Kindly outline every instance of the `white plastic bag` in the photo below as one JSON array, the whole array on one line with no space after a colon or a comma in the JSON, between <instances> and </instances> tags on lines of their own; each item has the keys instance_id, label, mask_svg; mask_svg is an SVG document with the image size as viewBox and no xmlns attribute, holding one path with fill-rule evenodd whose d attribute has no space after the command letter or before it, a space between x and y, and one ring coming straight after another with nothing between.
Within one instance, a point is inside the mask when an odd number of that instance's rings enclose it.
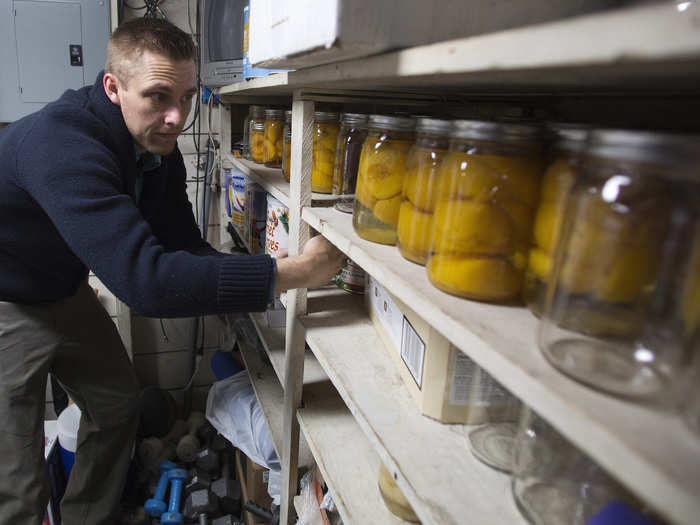
<instances>
[{"instance_id":1,"label":"white plastic bag","mask_svg":"<svg viewBox=\"0 0 700 525\"><path fill-rule=\"evenodd\" d=\"M254 462L271 470L280 472L280 464L268 428L249 379L247 371L243 371L213 384L208 394L206 410L206 417L218 432L226 438Z\"/></svg>"}]
</instances>

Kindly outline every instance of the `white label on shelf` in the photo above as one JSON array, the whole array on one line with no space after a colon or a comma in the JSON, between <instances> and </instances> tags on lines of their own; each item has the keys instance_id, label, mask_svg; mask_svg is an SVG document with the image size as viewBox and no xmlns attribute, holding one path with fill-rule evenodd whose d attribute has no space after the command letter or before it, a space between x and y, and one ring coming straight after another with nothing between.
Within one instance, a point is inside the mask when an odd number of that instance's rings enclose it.
<instances>
[{"instance_id":1,"label":"white label on shelf","mask_svg":"<svg viewBox=\"0 0 700 525\"><path fill-rule=\"evenodd\" d=\"M423 368L426 345L406 317L403 317L402 330L402 338L400 348L400 355L411 373L419 388L422 389Z\"/></svg>"},{"instance_id":2,"label":"white label on shelf","mask_svg":"<svg viewBox=\"0 0 700 525\"><path fill-rule=\"evenodd\" d=\"M453 376L451 381L449 402L453 405L462 406L470 405L475 406L487 406L507 399L511 395L502 386L465 354L460 351L456 351Z\"/></svg>"},{"instance_id":3,"label":"white label on shelf","mask_svg":"<svg viewBox=\"0 0 700 525\"><path fill-rule=\"evenodd\" d=\"M403 314L385 289L371 275L369 278L369 291L372 308L377 315L388 334L395 349L400 352L402 335Z\"/></svg>"}]
</instances>

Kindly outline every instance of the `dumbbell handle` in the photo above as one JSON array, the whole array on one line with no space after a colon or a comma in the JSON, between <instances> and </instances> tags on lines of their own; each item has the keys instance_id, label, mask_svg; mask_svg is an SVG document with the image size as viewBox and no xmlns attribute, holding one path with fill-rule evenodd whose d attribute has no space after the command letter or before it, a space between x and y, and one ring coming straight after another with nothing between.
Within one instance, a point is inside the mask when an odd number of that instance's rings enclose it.
<instances>
[{"instance_id":1,"label":"dumbbell handle","mask_svg":"<svg viewBox=\"0 0 700 525\"><path fill-rule=\"evenodd\" d=\"M182 479L171 479L171 486L168 513L175 513L179 511L183 483Z\"/></svg>"},{"instance_id":2,"label":"dumbbell handle","mask_svg":"<svg viewBox=\"0 0 700 525\"><path fill-rule=\"evenodd\" d=\"M154 499L163 501L168 484L168 471L162 472L158 482L154 496Z\"/></svg>"}]
</instances>

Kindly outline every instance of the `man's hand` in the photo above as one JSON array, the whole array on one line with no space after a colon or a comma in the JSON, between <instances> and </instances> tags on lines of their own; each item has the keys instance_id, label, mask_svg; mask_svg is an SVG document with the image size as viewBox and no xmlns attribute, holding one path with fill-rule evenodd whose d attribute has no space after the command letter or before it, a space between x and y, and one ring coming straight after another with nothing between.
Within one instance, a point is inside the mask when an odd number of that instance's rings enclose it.
<instances>
[{"instance_id":1,"label":"man's hand","mask_svg":"<svg viewBox=\"0 0 700 525\"><path fill-rule=\"evenodd\" d=\"M289 289L300 288L316 288L328 283L331 278L336 275L345 262L345 255L322 236L319 235L308 240L303 248L302 255L277 259L277 274L275 294Z\"/></svg>"}]
</instances>

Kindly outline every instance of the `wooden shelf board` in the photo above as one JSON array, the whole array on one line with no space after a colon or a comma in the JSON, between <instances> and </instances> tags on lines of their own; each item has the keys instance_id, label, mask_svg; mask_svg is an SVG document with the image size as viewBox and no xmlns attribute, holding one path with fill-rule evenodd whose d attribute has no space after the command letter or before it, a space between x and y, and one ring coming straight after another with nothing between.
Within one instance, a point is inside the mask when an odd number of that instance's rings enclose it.
<instances>
[{"instance_id":1,"label":"wooden shelf board","mask_svg":"<svg viewBox=\"0 0 700 525\"><path fill-rule=\"evenodd\" d=\"M280 457L284 433L283 426L283 408L284 404L283 389L274 370L271 366L264 363L256 351L252 349L246 344L240 344L239 346L254 390L269 430L277 456ZM313 457L305 440L300 435L299 456L299 465L309 467L314 464Z\"/></svg>"},{"instance_id":2,"label":"wooden shelf board","mask_svg":"<svg viewBox=\"0 0 700 525\"><path fill-rule=\"evenodd\" d=\"M674 1L608 11L412 48L256 79L223 87L218 91L226 102L242 95L287 95L298 89L388 90L419 91L453 88L463 92L477 91L508 92L574 90L602 88L641 90L697 89L700 79L700 33L696 28L697 6L688 3L684 12Z\"/></svg>"},{"instance_id":3,"label":"wooden shelf board","mask_svg":"<svg viewBox=\"0 0 700 525\"><path fill-rule=\"evenodd\" d=\"M260 185L262 188L288 207L290 196L290 184L285 179L281 169L277 168L270 168L245 159L233 157L231 154L225 154L229 161L249 177L254 182ZM316 193L312 193L312 205L317 206L331 206L340 196L335 195Z\"/></svg>"},{"instance_id":4,"label":"wooden shelf board","mask_svg":"<svg viewBox=\"0 0 700 525\"><path fill-rule=\"evenodd\" d=\"M280 383L284 381L285 359L285 332L286 328L270 328L265 325L263 313L256 312L248 314L262 342L269 359ZM321 383L328 380L326 373L320 365L311 351L307 350L305 353L304 368L304 385L307 386L316 383Z\"/></svg>"},{"instance_id":5,"label":"wooden shelf board","mask_svg":"<svg viewBox=\"0 0 700 525\"><path fill-rule=\"evenodd\" d=\"M304 408L298 410L298 419L303 433L343 520L346 525L362 525L371 523L378 525L398 525L408 523L395 516L388 510L381 497L377 483L380 460L345 404L331 385L327 384L312 389L304 394Z\"/></svg>"},{"instance_id":6,"label":"wooden shelf board","mask_svg":"<svg viewBox=\"0 0 700 525\"><path fill-rule=\"evenodd\" d=\"M466 515L475 523L523 523L511 497L508 476L493 470L478 462L469 451L467 426L441 424L420 414L385 348L365 312L361 298L338 289L337 293L309 300L309 314L300 318L307 331L307 341L365 435L391 473L424 524L455 525L463 523ZM459 495L455 496L455 488L459 488Z\"/></svg>"},{"instance_id":7,"label":"wooden shelf board","mask_svg":"<svg viewBox=\"0 0 700 525\"><path fill-rule=\"evenodd\" d=\"M562 433L645 501L677 523L692 523L700 513L700 502L696 489L700 484L700 440L687 429L677 414L618 399L589 389L555 370L540 353L535 340L537 320L526 308L476 302L453 297L431 286L423 267L404 260L396 248L365 241L355 234L350 217L333 209L304 208L301 217L322 234L506 387L545 418ZM349 329L345 338L354 338L353 331Z\"/></svg>"}]
</instances>

